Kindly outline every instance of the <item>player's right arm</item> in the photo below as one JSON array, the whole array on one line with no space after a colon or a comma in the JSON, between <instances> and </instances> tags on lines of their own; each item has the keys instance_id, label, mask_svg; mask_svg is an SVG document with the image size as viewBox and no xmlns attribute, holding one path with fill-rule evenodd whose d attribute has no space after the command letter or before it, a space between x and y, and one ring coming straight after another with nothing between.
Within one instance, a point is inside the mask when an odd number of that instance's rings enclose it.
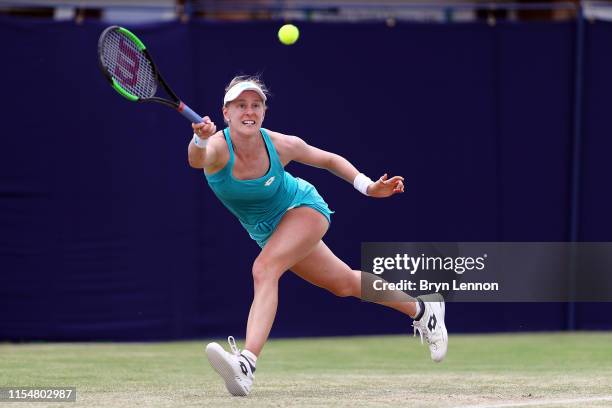
<instances>
[{"instance_id":1,"label":"player's right arm","mask_svg":"<svg viewBox=\"0 0 612 408\"><path fill-rule=\"evenodd\" d=\"M202 123L193 123L192 126L194 132L199 138L207 140L206 148L197 147L193 139L192 139L188 147L188 160L191 167L196 168L205 168L214 167L218 159L219 143L217 143L217 137L213 137L216 131L216 126L207 116Z\"/></svg>"}]
</instances>

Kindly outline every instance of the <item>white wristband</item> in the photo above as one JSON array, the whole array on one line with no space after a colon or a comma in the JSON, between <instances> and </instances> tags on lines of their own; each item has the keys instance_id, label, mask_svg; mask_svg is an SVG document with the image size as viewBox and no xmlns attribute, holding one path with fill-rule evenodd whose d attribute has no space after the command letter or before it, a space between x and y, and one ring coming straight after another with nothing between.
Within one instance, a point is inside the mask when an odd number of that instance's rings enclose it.
<instances>
[{"instance_id":1,"label":"white wristband","mask_svg":"<svg viewBox=\"0 0 612 408\"><path fill-rule=\"evenodd\" d=\"M374 183L370 178L366 176L362 173L359 173L355 178L353 182L353 184L354 188L361 192L362 194L367 195L367 187Z\"/></svg>"},{"instance_id":2,"label":"white wristband","mask_svg":"<svg viewBox=\"0 0 612 408\"><path fill-rule=\"evenodd\" d=\"M206 148L207 142L208 144L208 139L203 139L198 136L194 132L193 137L193 141L196 147L202 149Z\"/></svg>"}]
</instances>

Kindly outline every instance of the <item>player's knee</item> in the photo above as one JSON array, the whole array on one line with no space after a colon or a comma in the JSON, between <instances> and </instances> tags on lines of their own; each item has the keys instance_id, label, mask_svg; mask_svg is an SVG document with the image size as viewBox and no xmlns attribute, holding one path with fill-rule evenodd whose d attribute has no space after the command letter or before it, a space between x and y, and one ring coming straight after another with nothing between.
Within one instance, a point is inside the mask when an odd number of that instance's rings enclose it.
<instances>
[{"instance_id":1,"label":"player's knee","mask_svg":"<svg viewBox=\"0 0 612 408\"><path fill-rule=\"evenodd\" d=\"M343 284L338 284L330 289L330 290L335 296L342 297L346 297L355 296L355 291L352 285L350 285L346 283L341 283Z\"/></svg>"},{"instance_id":2,"label":"player's knee","mask_svg":"<svg viewBox=\"0 0 612 408\"><path fill-rule=\"evenodd\" d=\"M359 297L360 291L360 281L356 274L352 270L346 279L339 280L329 289L333 294L339 297Z\"/></svg>"},{"instance_id":3,"label":"player's knee","mask_svg":"<svg viewBox=\"0 0 612 408\"><path fill-rule=\"evenodd\" d=\"M359 293L361 290L361 285L359 281L351 278L352 279L344 279L335 283L329 290L335 295L339 297L347 297L352 296L359 297Z\"/></svg>"},{"instance_id":4,"label":"player's knee","mask_svg":"<svg viewBox=\"0 0 612 408\"><path fill-rule=\"evenodd\" d=\"M264 259L258 258L253 262L252 273L255 287L257 287L278 280L277 274L271 264Z\"/></svg>"}]
</instances>

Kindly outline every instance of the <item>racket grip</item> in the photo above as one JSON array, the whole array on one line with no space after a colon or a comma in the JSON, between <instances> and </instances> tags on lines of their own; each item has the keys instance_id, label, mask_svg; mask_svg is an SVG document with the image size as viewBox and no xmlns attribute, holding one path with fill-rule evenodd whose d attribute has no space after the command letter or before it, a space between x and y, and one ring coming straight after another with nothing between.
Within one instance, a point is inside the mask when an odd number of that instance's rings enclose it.
<instances>
[{"instance_id":1,"label":"racket grip","mask_svg":"<svg viewBox=\"0 0 612 408\"><path fill-rule=\"evenodd\" d=\"M185 104L181 101L177 110L192 123L199 123L203 122L203 118L201 117Z\"/></svg>"}]
</instances>

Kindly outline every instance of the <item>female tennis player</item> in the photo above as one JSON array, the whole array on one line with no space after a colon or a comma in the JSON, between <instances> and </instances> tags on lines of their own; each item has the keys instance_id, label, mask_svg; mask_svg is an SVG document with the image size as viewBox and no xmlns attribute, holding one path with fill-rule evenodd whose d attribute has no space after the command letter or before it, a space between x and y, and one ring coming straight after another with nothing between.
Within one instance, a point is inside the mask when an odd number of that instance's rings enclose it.
<instances>
[{"instance_id":1,"label":"female tennis player","mask_svg":"<svg viewBox=\"0 0 612 408\"><path fill-rule=\"evenodd\" d=\"M404 192L403 177L383 175L374 182L359 171L345 158L309 145L299 137L287 135L262 128L266 111L267 89L257 77L241 76L233 79L226 89L222 111L227 127L217 133L215 124L207 117L200 124L193 124L194 136L188 147L188 158L191 166L203 170L209 186L218 198L238 219L262 250L253 263L254 296L247 322L245 349L240 353L232 336L228 337L231 353L227 352L217 343L210 343L206 348L207 356L212 366L223 379L228 391L234 396L247 396L251 391L257 359L267 339L275 317L278 301L278 281L288 269L310 283L328 290L338 296L361 296L361 272L350 268L331 251L322 240L329 227L332 212L313 185L284 171L284 166L293 161L324 169L352 184L361 193L371 197L383 198ZM411 301L401 302L380 302L413 318L413 326L428 343L433 361L441 361L446 353L448 340L444 320L444 303L440 296L439 301L424 301L407 297Z\"/></svg>"}]
</instances>

